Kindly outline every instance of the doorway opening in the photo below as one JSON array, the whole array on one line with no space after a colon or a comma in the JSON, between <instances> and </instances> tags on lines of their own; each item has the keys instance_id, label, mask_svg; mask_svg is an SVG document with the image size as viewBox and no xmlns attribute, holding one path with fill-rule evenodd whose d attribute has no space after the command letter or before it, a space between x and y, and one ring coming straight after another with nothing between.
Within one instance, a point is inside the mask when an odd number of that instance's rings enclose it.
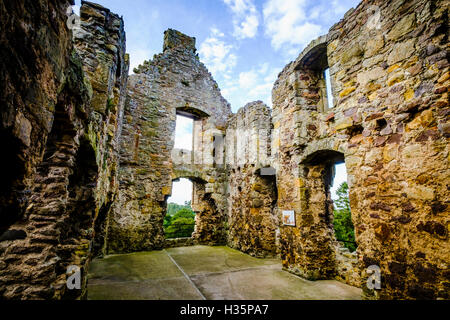
<instances>
[{"instance_id":1,"label":"doorway opening","mask_svg":"<svg viewBox=\"0 0 450 320\"><path fill-rule=\"evenodd\" d=\"M298 225L305 231L299 240L305 248L296 263L304 276L310 279L326 279L335 278L352 285L359 285L359 273L357 253L349 251L357 248L354 238L354 229L351 218L350 204L348 198L348 184L346 183L345 158L343 153L333 150L319 150L307 156L303 162L302 160L300 174L304 181L305 187L301 194L303 214Z\"/></svg>"},{"instance_id":2,"label":"doorway opening","mask_svg":"<svg viewBox=\"0 0 450 320\"><path fill-rule=\"evenodd\" d=\"M167 212L164 218L164 230L166 239L185 238L191 238L195 228L195 213L192 208L193 183L189 179L181 178L181 179L173 181L172 190L172 194L167 201Z\"/></svg>"}]
</instances>

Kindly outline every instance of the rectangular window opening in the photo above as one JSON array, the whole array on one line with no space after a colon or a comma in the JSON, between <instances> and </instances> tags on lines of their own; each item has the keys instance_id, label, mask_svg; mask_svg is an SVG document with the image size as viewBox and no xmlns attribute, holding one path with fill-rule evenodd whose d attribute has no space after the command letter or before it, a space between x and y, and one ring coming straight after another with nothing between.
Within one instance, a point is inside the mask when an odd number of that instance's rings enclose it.
<instances>
[{"instance_id":1,"label":"rectangular window opening","mask_svg":"<svg viewBox=\"0 0 450 320\"><path fill-rule=\"evenodd\" d=\"M193 125L194 119L190 118L177 114L176 119L175 138L175 142L174 149L181 149L185 150L192 151L193 141Z\"/></svg>"},{"instance_id":2,"label":"rectangular window opening","mask_svg":"<svg viewBox=\"0 0 450 320\"><path fill-rule=\"evenodd\" d=\"M327 101L327 105L324 106L325 108L330 109L334 108L334 103L332 89L330 73L330 69L328 68L327 67L324 71L323 75L325 80L326 92Z\"/></svg>"}]
</instances>

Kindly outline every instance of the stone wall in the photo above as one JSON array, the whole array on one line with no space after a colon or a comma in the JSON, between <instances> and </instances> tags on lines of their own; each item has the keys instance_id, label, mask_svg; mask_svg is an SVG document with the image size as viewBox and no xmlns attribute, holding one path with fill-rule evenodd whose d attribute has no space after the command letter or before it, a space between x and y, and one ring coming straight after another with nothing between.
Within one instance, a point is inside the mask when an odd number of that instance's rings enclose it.
<instances>
[{"instance_id":1,"label":"stone wall","mask_svg":"<svg viewBox=\"0 0 450 320\"><path fill-rule=\"evenodd\" d=\"M109 252L126 252L157 249L164 247L163 219L166 213L167 199L171 193L173 179L188 178L194 181L193 208L197 213L196 230L194 236L198 242L211 244L224 242L225 213L226 201L224 196L225 184L224 168L218 160L224 148L215 150L214 136L223 136L226 122L231 111L229 105L221 95L216 82L198 58L195 47L195 39L170 29L165 32L163 53L154 56L153 60L144 62L129 78L128 91L128 98L125 111L120 160L120 192L110 224L108 246ZM177 113L191 116L194 120L193 152L174 150L175 127Z\"/></svg>"},{"instance_id":2,"label":"stone wall","mask_svg":"<svg viewBox=\"0 0 450 320\"><path fill-rule=\"evenodd\" d=\"M114 160L114 141L108 139L109 135L118 138L119 122L112 120L114 113L120 114L120 103L115 111L106 111L109 101L99 102L100 86L111 88L106 93L110 99L120 101L126 81L127 69L124 53L124 40L123 25L112 26L108 32L115 33L116 37L108 43L92 44L91 53L88 58L89 45L81 48L81 40L77 42L77 49L73 45L73 34L67 26L69 1L53 2L36 1L31 4L20 1L0 3L2 18L6 31L2 36L2 48L10 51L2 53L6 64L1 66L2 78L2 100L5 96L5 114L2 110L2 134L1 141L10 140L17 149L11 153L11 161L19 159L24 162L17 162L17 172L12 173L11 183L20 177L22 183L17 184L17 192L22 195L19 205L7 201L7 212L19 213L14 219L2 214L2 225L0 245L0 294L7 299L73 299L85 296L86 275L88 266L93 253L94 241L107 211L103 206L114 193L114 174L107 170ZM82 31L86 34L93 32L92 19L102 14L102 7L85 3L82 8ZM66 291L67 268L71 264L81 268L82 282L81 290ZM106 59L110 59L108 67L114 70L112 75L93 81L86 66L106 64ZM96 36L106 33L107 25L95 25ZM116 51L104 60L100 51L106 52L107 44ZM9 195L2 192L2 198L11 199ZM23 142L11 140L14 135ZM103 102L103 111L97 110ZM120 64L122 71L115 73ZM11 210L11 205L21 208ZM114 127L105 128L110 124Z\"/></svg>"},{"instance_id":3,"label":"stone wall","mask_svg":"<svg viewBox=\"0 0 450 320\"><path fill-rule=\"evenodd\" d=\"M448 259L449 255L448 226L448 137L448 89L449 77L447 43L448 2L442 1L365 1L351 11L324 36L311 43L295 62L288 65L279 76L273 91L273 153L277 176L279 211L291 209L296 213L297 227L281 227L281 253L284 268L308 278L330 278L336 276L351 282L359 277L351 273L338 275L340 257L336 256L336 243L332 227L332 208L329 187L333 173L331 169L336 162L345 161L350 189L350 202L358 247L357 251L362 287L367 298L448 298ZM329 111L324 103L322 70L330 68L335 107ZM368 290L365 285L367 277L366 268L375 264L381 268L382 290Z\"/></svg>"},{"instance_id":4,"label":"stone wall","mask_svg":"<svg viewBox=\"0 0 450 320\"><path fill-rule=\"evenodd\" d=\"M76 57L71 54L71 35L65 26L65 9L70 3L53 1L46 6L41 0L28 5L23 1L0 1L2 35L0 35L1 47L1 73L0 96L2 107L0 111L1 138L0 143L5 153L3 160L6 169L0 189L0 214L1 218L0 233L2 233L22 217L26 206L27 196L33 183L34 169L40 161L45 145L46 138L52 127L55 109L58 100L63 100L63 89L75 91L79 95L73 97L74 104L82 108L88 99L86 88L70 80L76 81L78 74ZM48 17L53 13L53 21ZM38 31L42 36L38 37Z\"/></svg>"},{"instance_id":5,"label":"stone wall","mask_svg":"<svg viewBox=\"0 0 450 320\"><path fill-rule=\"evenodd\" d=\"M275 214L275 210L277 197L275 177L272 171L267 174L264 170L269 168L270 159L271 110L266 105L259 101L248 104L242 108L229 120L226 133L226 157L229 174L228 182L228 245L244 252L258 257L275 256L277 252L276 235L278 224Z\"/></svg>"},{"instance_id":6,"label":"stone wall","mask_svg":"<svg viewBox=\"0 0 450 320\"><path fill-rule=\"evenodd\" d=\"M96 219L95 229L96 239L94 245L94 255L104 255L106 248L106 241L110 211L118 193L118 169L119 163L118 159L122 127L129 67L129 56L125 53L126 47L126 40L123 19L106 8L99 5L84 1L80 10L81 26L73 31L77 51L82 59L84 71L92 86L93 95L87 129L87 137L94 150L96 162L99 168L96 180L95 200L96 204Z\"/></svg>"},{"instance_id":7,"label":"stone wall","mask_svg":"<svg viewBox=\"0 0 450 320\"><path fill-rule=\"evenodd\" d=\"M169 28L164 35L163 52L134 70L129 78L123 19L100 5L82 1L80 24L69 30L67 23L71 1L0 1L0 56L0 142L5 170L0 188L0 297L7 299L77 299L85 296L86 274L92 256L108 253L141 251L198 243L212 245L225 244L258 257L280 255L284 269L309 279L337 279L363 288L366 299L449 299L449 148L448 97L449 75L448 50L448 1L405 0L362 2L324 35L313 42L281 72L273 88L273 111L261 102L252 102L233 115L213 78L196 54L195 39ZM163 221L173 181L186 177L193 182L192 206L196 214L196 225L192 238L167 242L164 236ZM344 162L347 168L351 210L358 248L355 255L344 250L333 234L333 206L330 190L335 164ZM174 150L176 114L194 118L193 150ZM80 266L83 278L81 290L66 291L67 266ZM382 290L367 289L368 266L380 267ZM323 70L330 69L334 106L329 107ZM296 226L281 225L283 210L295 210Z\"/></svg>"}]
</instances>

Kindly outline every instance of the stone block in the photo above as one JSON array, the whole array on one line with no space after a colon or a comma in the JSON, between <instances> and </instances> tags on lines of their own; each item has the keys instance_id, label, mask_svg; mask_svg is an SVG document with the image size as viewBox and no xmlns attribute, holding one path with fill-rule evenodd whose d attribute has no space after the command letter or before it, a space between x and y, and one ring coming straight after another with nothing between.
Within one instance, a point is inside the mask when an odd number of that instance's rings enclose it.
<instances>
[{"instance_id":1,"label":"stone block","mask_svg":"<svg viewBox=\"0 0 450 320\"><path fill-rule=\"evenodd\" d=\"M395 41L402 36L413 30L413 28L415 24L416 16L415 18L415 13L412 13L408 15L403 17L399 22L397 22L389 32L386 37L387 39L391 41Z\"/></svg>"},{"instance_id":2,"label":"stone block","mask_svg":"<svg viewBox=\"0 0 450 320\"><path fill-rule=\"evenodd\" d=\"M335 130L339 131L350 127L353 126L353 119L349 117L346 117L341 119L337 121L336 120Z\"/></svg>"},{"instance_id":3,"label":"stone block","mask_svg":"<svg viewBox=\"0 0 450 320\"><path fill-rule=\"evenodd\" d=\"M415 43L414 39L411 39L404 42L401 42L393 46L393 47L387 59L387 63L392 66L394 64L402 61L408 58L412 55L415 50Z\"/></svg>"}]
</instances>

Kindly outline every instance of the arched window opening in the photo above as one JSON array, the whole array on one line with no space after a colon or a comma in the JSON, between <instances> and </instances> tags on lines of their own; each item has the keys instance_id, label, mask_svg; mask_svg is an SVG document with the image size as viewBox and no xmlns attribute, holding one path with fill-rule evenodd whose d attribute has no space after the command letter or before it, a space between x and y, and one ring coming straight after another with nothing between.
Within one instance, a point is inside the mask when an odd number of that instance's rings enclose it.
<instances>
[{"instance_id":1,"label":"arched window opening","mask_svg":"<svg viewBox=\"0 0 450 320\"><path fill-rule=\"evenodd\" d=\"M296 68L300 73L305 73L313 80L312 85L309 90L318 93L317 104L317 111L326 112L334 107L334 103L332 85L332 79L328 61L326 37L322 37L317 40L318 44L310 48L305 50Z\"/></svg>"}]
</instances>

